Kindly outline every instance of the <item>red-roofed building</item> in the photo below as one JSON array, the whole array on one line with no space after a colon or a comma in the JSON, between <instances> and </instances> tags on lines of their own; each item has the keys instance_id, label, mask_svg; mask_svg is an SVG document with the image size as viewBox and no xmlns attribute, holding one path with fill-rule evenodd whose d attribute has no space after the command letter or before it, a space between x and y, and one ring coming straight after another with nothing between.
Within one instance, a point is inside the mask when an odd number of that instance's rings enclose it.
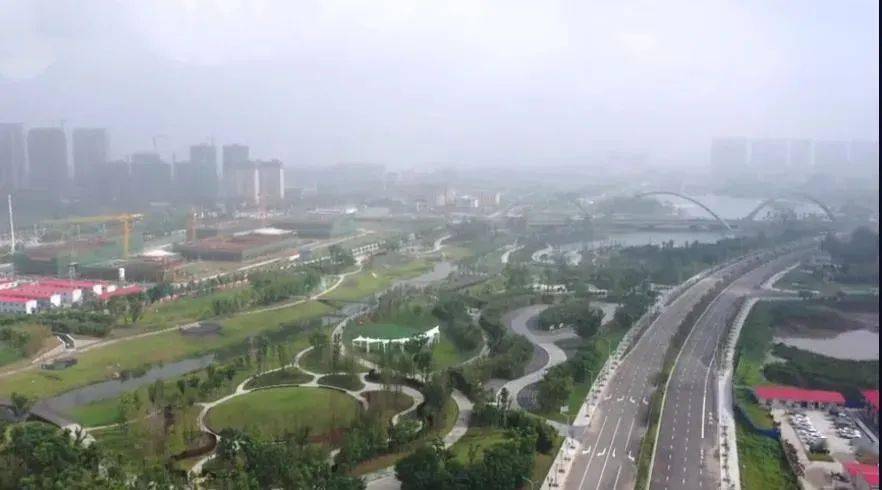
<instances>
[{"instance_id":1,"label":"red-roofed building","mask_svg":"<svg viewBox=\"0 0 882 490\"><path fill-rule=\"evenodd\" d=\"M62 300L61 295L54 291L27 285L13 289L3 290L3 296L10 297L15 297L36 300L39 308L48 308L60 306Z\"/></svg>"},{"instance_id":2,"label":"red-roofed building","mask_svg":"<svg viewBox=\"0 0 882 490\"><path fill-rule=\"evenodd\" d=\"M105 292L116 289L115 285L101 281L70 280L50 278L38 280L38 284L47 286L48 287L72 287L81 289L82 291L95 296L99 296Z\"/></svg>"},{"instance_id":3,"label":"red-roofed building","mask_svg":"<svg viewBox=\"0 0 882 490\"><path fill-rule=\"evenodd\" d=\"M873 420L878 427L879 421L878 417L879 415L879 390L864 390L861 392L866 403L865 410L868 417Z\"/></svg>"},{"instance_id":4,"label":"red-roofed building","mask_svg":"<svg viewBox=\"0 0 882 490\"><path fill-rule=\"evenodd\" d=\"M848 475L854 489L863 490L879 490L879 465L862 464L857 462L843 463L843 466Z\"/></svg>"},{"instance_id":5,"label":"red-roofed building","mask_svg":"<svg viewBox=\"0 0 882 490\"><path fill-rule=\"evenodd\" d=\"M123 297L141 293L145 292L144 288L137 285L127 286L118 288L112 291L105 292L99 296L99 299L106 301L114 297Z\"/></svg>"},{"instance_id":6,"label":"red-roofed building","mask_svg":"<svg viewBox=\"0 0 882 490\"><path fill-rule=\"evenodd\" d=\"M0 313L7 314L24 314L28 315L33 313L38 307L37 300L28 298L5 296L0 295Z\"/></svg>"},{"instance_id":7,"label":"red-roofed building","mask_svg":"<svg viewBox=\"0 0 882 490\"><path fill-rule=\"evenodd\" d=\"M759 386L753 390L758 401L769 408L806 408L829 409L838 406L845 406L845 397L840 393L832 391L810 390L786 386L773 386Z\"/></svg>"}]
</instances>

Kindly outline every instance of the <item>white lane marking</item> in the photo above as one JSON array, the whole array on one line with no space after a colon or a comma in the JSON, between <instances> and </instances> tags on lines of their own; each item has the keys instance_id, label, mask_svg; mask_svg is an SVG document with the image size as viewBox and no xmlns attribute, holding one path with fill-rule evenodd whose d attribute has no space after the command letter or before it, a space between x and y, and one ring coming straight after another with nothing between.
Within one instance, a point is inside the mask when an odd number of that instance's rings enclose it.
<instances>
[{"instance_id":1,"label":"white lane marking","mask_svg":"<svg viewBox=\"0 0 882 490\"><path fill-rule=\"evenodd\" d=\"M622 465L619 465L619 468L616 475L613 486L613 490L617 487L617 483L619 479L620 474L622 469Z\"/></svg>"},{"instance_id":2,"label":"white lane marking","mask_svg":"<svg viewBox=\"0 0 882 490\"><path fill-rule=\"evenodd\" d=\"M594 490L598 490L602 481L602 477L609 459L609 454L607 454L603 465L597 481L597 485ZM610 447L615 441L615 436L621 421L621 417L619 417L611 440Z\"/></svg>"},{"instance_id":3,"label":"white lane marking","mask_svg":"<svg viewBox=\"0 0 882 490\"><path fill-rule=\"evenodd\" d=\"M582 488L586 477L588 472L595 453L592 453L587 462L581 479L578 488ZM601 428L598 434L597 439L598 444L602 437L603 432L608 418L605 416L601 425ZM596 444L595 447L596 450Z\"/></svg>"}]
</instances>

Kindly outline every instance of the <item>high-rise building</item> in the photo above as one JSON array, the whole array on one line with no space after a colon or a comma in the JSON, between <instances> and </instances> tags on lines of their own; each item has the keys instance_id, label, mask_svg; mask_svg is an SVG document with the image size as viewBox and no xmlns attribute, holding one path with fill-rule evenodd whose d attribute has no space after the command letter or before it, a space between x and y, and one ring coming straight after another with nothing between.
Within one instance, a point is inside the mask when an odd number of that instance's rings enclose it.
<instances>
[{"instance_id":1,"label":"high-rise building","mask_svg":"<svg viewBox=\"0 0 882 490\"><path fill-rule=\"evenodd\" d=\"M38 189L46 190L53 194L61 193L66 189L69 182L66 134L62 128L33 128L28 132L27 143L29 164L29 186Z\"/></svg>"},{"instance_id":2,"label":"high-rise building","mask_svg":"<svg viewBox=\"0 0 882 490\"><path fill-rule=\"evenodd\" d=\"M869 176L878 175L879 169L879 145L878 141L855 140L850 143L849 153L851 165L856 175L863 176Z\"/></svg>"},{"instance_id":3,"label":"high-rise building","mask_svg":"<svg viewBox=\"0 0 882 490\"><path fill-rule=\"evenodd\" d=\"M190 147L190 163L191 169L182 168L185 172L190 171L194 176L192 191L193 202L211 203L218 197L218 181L217 150L216 146L207 144L194 145Z\"/></svg>"},{"instance_id":4,"label":"high-rise building","mask_svg":"<svg viewBox=\"0 0 882 490\"><path fill-rule=\"evenodd\" d=\"M159 154L154 152L141 152L131 155L130 173L133 193L133 198L143 201L165 201L171 197L171 189L172 177L171 166L160 158Z\"/></svg>"},{"instance_id":5,"label":"high-rise building","mask_svg":"<svg viewBox=\"0 0 882 490\"><path fill-rule=\"evenodd\" d=\"M235 193L236 167L249 164L250 158L250 154L249 147L245 145L235 144L223 145L222 152L223 194L227 197L234 197Z\"/></svg>"},{"instance_id":6,"label":"high-rise building","mask_svg":"<svg viewBox=\"0 0 882 490\"><path fill-rule=\"evenodd\" d=\"M814 146L814 170L820 173L829 173L836 174L841 172L846 169L849 163L848 147L848 143L844 141L817 141Z\"/></svg>"},{"instance_id":7,"label":"high-rise building","mask_svg":"<svg viewBox=\"0 0 882 490\"><path fill-rule=\"evenodd\" d=\"M96 176L96 168L103 166L107 162L108 154L108 138L106 130L102 128L75 128L72 133L73 157L73 162L75 181L78 185L85 185Z\"/></svg>"},{"instance_id":8,"label":"high-rise building","mask_svg":"<svg viewBox=\"0 0 882 490\"><path fill-rule=\"evenodd\" d=\"M773 139L765 138L763 139L756 139L751 141L749 170L750 174L765 182L778 182L787 176L787 168L789 157L789 145L787 139Z\"/></svg>"},{"instance_id":9,"label":"high-rise building","mask_svg":"<svg viewBox=\"0 0 882 490\"><path fill-rule=\"evenodd\" d=\"M19 123L0 123L0 189L8 191L23 187L26 182L27 163L24 132L23 125Z\"/></svg>"},{"instance_id":10,"label":"high-rise building","mask_svg":"<svg viewBox=\"0 0 882 490\"><path fill-rule=\"evenodd\" d=\"M811 167L813 158L812 155L813 150L811 140L801 139L791 139L789 142L789 154L788 167L792 170L802 173L808 172Z\"/></svg>"},{"instance_id":11,"label":"high-rise building","mask_svg":"<svg viewBox=\"0 0 882 490\"><path fill-rule=\"evenodd\" d=\"M255 205L259 203L260 182L260 178L257 165L252 162L246 162L244 163L238 163L232 166L230 175L232 186L230 197L238 202L244 203L248 205Z\"/></svg>"},{"instance_id":12,"label":"high-rise building","mask_svg":"<svg viewBox=\"0 0 882 490\"><path fill-rule=\"evenodd\" d=\"M133 189L139 189L140 186L132 187L132 183L130 179L130 172L129 163L121 160L108 162L98 165L94 169L94 178L92 181L92 196L96 199L103 202L129 202L138 197L129 191Z\"/></svg>"},{"instance_id":13,"label":"high-rise building","mask_svg":"<svg viewBox=\"0 0 882 490\"><path fill-rule=\"evenodd\" d=\"M745 174L748 161L748 141L744 138L716 138L712 141L711 148L711 168L714 179L721 183L741 177Z\"/></svg>"},{"instance_id":14,"label":"high-rise building","mask_svg":"<svg viewBox=\"0 0 882 490\"><path fill-rule=\"evenodd\" d=\"M285 191L284 168L282 164L279 160L257 162L259 178L259 195L260 203L265 206L277 206L281 204L285 196Z\"/></svg>"}]
</instances>

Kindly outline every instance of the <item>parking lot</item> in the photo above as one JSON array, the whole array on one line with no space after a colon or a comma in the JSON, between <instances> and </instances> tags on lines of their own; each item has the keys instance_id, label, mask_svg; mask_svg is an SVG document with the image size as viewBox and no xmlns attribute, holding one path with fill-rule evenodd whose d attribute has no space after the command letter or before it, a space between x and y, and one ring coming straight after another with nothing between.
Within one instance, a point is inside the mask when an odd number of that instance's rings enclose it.
<instances>
[{"instance_id":1,"label":"parking lot","mask_svg":"<svg viewBox=\"0 0 882 490\"><path fill-rule=\"evenodd\" d=\"M787 411L778 409L772 411L774 418L781 423L781 436L796 448L800 462L805 468L805 478L803 482L807 487L818 488L828 488L833 482L832 475L842 472L841 462L855 461L861 452L872 446L870 439L855 422L852 415L847 412L833 414L823 410L800 409Z\"/></svg>"}]
</instances>

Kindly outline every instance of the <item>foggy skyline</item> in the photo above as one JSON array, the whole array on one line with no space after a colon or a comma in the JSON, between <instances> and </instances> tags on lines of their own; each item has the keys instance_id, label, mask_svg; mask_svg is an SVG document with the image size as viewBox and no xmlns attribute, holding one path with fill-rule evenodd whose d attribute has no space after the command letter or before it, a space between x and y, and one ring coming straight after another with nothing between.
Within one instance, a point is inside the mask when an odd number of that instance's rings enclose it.
<instances>
[{"instance_id":1,"label":"foggy skyline","mask_svg":"<svg viewBox=\"0 0 882 490\"><path fill-rule=\"evenodd\" d=\"M440 161L457 165L537 165L546 162L572 162L612 150L649 152L652 162L707 163L711 137L726 136L878 140L878 4L871 1L774 3L756 1L706 4L635 2L627 6L582 2L444 2L415 6L408 2L326 1L273 2L199 1L144 2L0 0L0 120L35 125L97 126L109 128L113 158L151 148L153 135L162 134L159 150L185 160L187 146L214 138L217 144L239 142L250 145L257 158L279 157L288 165L327 165L342 161L369 161L400 167Z\"/></svg>"}]
</instances>

